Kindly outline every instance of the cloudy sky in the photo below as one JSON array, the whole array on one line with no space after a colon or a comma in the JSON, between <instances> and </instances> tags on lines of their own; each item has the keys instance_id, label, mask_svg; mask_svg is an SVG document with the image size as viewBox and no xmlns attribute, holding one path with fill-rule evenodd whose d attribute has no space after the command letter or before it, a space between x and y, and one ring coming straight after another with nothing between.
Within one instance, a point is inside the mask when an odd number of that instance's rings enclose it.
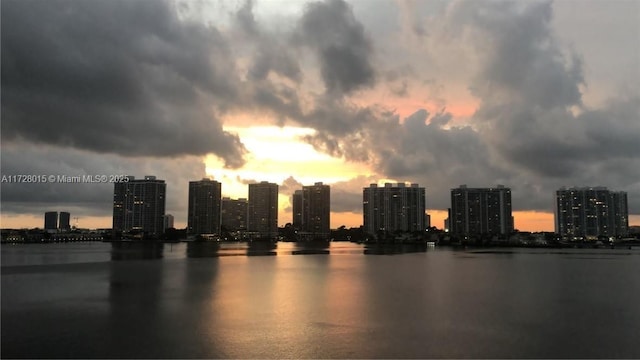
<instances>
[{"instance_id":1,"label":"cloudy sky","mask_svg":"<svg viewBox=\"0 0 640 360\"><path fill-rule=\"evenodd\" d=\"M267 180L280 184L280 225L291 221L290 196L299 187L321 181L332 185L332 226L360 226L362 188L376 182L415 182L427 188L427 204L434 226L442 227L452 188L464 183L477 188L503 184L512 188L516 227L521 230L553 230L554 191L562 186L602 186L628 192L632 224L640 225L640 1L390 1L303 1L3 0L1 6L1 175L41 174L68 175L103 174L154 175L167 181L167 212L175 215L177 227L185 226L188 181L210 176L222 182L223 195L246 198L248 182ZM113 184L1 184L1 227L42 227L44 211L70 211L80 227L110 227Z\"/></svg>"}]
</instances>

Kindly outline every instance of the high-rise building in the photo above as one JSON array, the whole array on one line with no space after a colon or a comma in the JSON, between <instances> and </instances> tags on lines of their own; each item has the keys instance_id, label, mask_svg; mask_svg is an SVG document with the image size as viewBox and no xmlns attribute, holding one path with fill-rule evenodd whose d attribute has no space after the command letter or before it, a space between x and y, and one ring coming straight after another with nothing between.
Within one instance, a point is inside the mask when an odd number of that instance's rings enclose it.
<instances>
[{"instance_id":1,"label":"high-rise building","mask_svg":"<svg viewBox=\"0 0 640 360\"><path fill-rule=\"evenodd\" d=\"M226 197L222 199L222 227L228 231L241 231L247 229L247 220L248 202L246 198L234 199Z\"/></svg>"},{"instance_id":2,"label":"high-rise building","mask_svg":"<svg viewBox=\"0 0 640 360\"><path fill-rule=\"evenodd\" d=\"M57 231L58 227L58 213L56 212L45 212L44 219L44 227L45 231L51 232L53 231Z\"/></svg>"},{"instance_id":3,"label":"high-rise building","mask_svg":"<svg viewBox=\"0 0 640 360\"><path fill-rule=\"evenodd\" d=\"M386 182L383 187L378 187L377 184L371 184L370 187L363 189L363 212L364 228L367 233L376 237L380 232L384 233L426 231L425 220L425 188L421 187L417 184L411 184L407 186L403 183L399 183L395 185Z\"/></svg>"},{"instance_id":4,"label":"high-rise building","mask_svg":"<svg viewBox=\"0 0 640 360\"><path fill-rule=\"evenodd\" d=\"M170 228L174 228L174 216L171 214L166 214L164 217L164 222L163 229L165 230Z\"/></svg>"},{"instance_id":5,"label":"high-rise building","mask_svg":"<svg viewBox=\"0 0 640 360\"><path fill-rule=\"evenodd\" d=\"M206 234L220 234L221 226L221 185L218 181L207 179L202 179L201 181L189 181L188 218L187 233L195 235Z\"/></svg>"},{"instance_id":6,"label":"high-rise building","mask_svg":"<svg viewBox=\"0 0 640 360\"><path fill-rule=\"evenodd\" d=\"M302 219L303 205L303 190L296 190L292 197L292 204L293 218L292 224L294 229L298 231L302 229L302 225L303 217Z\"/></svg>"},{"instance_id":7,"label":"high-rise building","mask_svg":"<svg viewBox=\"0 0 640 360\"><path fill-rule=\"evenodd\" d=\"M70 213L68 212L60 212L59 215L59 226L58 226L61 231L68 231L71 229L70 224Z\"/></svg>"},{"instance_id":8,"label":"high-rise building","mask_svg":"<svg viewBox=\"0 0 640 360\"><path fill-rule=\"evenodd\" d=\"M612 222L613 236L625 236L629 235L629 225L628 204L627 193L622 191L617 191L619 192L612 191L610 196L611 201L610 210L612 214Z\"/></svg>"},{"instance_id":9,"label":"high-rise building","mask_svg":"<svg viewBox=\"0 0 640 360\"><path fill-rule=\"evenodd\" d=\"M275 238L278 234L278 185L264 181L262 182L248 185L249 190L248 201L248 214L247 223L248 231L255 233L259 236L265 238Z\"/></svg>"},{"instance_id":10,"label":"high-rise building","mask_svg":"<svg viewBox=\"0 0 640 360\"><path fill-rule=\"evenodd\" d=\"M618 192L610 191L605 187L589 187L577 188L562 188L556 191L556 232L566 239L595 238L599 236L624 236L628 234L628 217L627 196L626 192Z\"/></svg>"},{"instance_id":11,"label":"high-rise building","mask_svg":"<svg viewBox=\"0 0 640 360\"><path fill-rule=\"evenodd\" d=\"M164 180L159 180L154 176L145 176L144 179L136 179L130 175L127 182L118 182L114 184L113 219L113 229L125 232L135 230L144 232L152 236L157 236L162 234L164 229L164 222L166 195L166 185Z\"/></svg>"},{"instance_id":12,"label":"high-rise building","mask_svg":"<svg viewBox=\"0 0 640 360\"><path fill-rule=\"evenodd\" d=\"M302 234L313 239L328 239L330 232L330 186L319 182L309 186L303 186L302 193L300 228ZM295 217L295 209L294 214Z\"/></svg>"},{"instance_id":13,"label":"high-rise building","mask_svg":"<svg viewBox=\"0 0 640 360\"><path fill-rule=\"evenodd\" d=\"M513 230L513 222L511 196L511 190L499 184L496 188L469 188L465 185L461 185L459 188L451 189L451 210L449 220L450 231L452 234L465 236L487 234L510 234Z\"/></svg>"}]
</instances>

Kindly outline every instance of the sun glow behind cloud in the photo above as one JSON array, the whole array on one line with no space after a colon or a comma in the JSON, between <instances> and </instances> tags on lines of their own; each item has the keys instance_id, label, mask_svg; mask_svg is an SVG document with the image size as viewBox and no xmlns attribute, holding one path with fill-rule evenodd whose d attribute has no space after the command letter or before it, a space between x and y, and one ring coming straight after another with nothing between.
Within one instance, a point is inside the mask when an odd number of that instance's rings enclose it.
<instances>
[{"instance_id":1,"label":"sun glow behind cloud","mask_svg":"<svg viewBox=\"0 0 640 360\"><path fill-rule=\"evenodd\" d=\"M342 159L323 154L317 151L309 144L304 142L302 136L315 134L315 129L286 126L282 127L273 126L241 127L225 126L225 131L237 134L249 152L246 163L241 169L227 169L222 166L222 162L213 156L208 156L205 160L207 175L211 176L223 183L223 194L234 197L246 197L247 191L246 183L254 181L268 181L281 184L285 179L292 177L303 184L311 184L318 182L333 183L339 181L344 181L359 175L369 175L369 170L362 164L348 163Z\"/></svg>"}]
</instances>

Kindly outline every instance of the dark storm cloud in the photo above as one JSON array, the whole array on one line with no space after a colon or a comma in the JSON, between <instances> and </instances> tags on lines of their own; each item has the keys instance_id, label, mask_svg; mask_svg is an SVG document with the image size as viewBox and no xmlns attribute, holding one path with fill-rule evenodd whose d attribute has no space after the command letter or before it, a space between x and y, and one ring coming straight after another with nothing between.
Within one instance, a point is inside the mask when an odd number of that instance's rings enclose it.
<instances>
[{"instance_id":1,"label":"dark storm cloud","mask_svg":"<svg viewBox=\"0 0 640 360\"><path fill-rule=\"evenodd\" d=\"M244 147L237 136L223 131L213 106L233 98L238 92L233 60L228 43L216 29L179 20L169 3L161 1L75 1L54 0L50 1L3 1L2 12L2 141L22 139L32 142L84 149L100 153L113 153L125 156L169 156L215 154L224 159L227 166L236 167L243 164Z\"/></svg>"},{"instance_id":2,"label":"dark storm cloud","mask_svg":"<svg viewBox=\"0 0 640 360\"><path fill-rule=\"evenodd\" d=\"M320 62L321 75L328 93L340 96L375 83L375 71L372 62L373 47L361 23L356 19L350 6L342 0L309 3L299 25L300 31L296 39L298 43L313 48Z\"/></svg>"}]
</instances>

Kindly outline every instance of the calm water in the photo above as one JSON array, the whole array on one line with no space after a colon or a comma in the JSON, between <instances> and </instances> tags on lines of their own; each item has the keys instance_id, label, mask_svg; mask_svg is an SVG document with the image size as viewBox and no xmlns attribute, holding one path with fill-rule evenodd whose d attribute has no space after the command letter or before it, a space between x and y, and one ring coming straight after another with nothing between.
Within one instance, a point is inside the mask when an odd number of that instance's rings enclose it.
<instances>
[{"instance_id":1,"label":"calm water","mask_svg":"<svg viewBox=\"0 0 640 360\"><path fill-rule=\"evenodd\" d=\"M443 358L528 358L620 358L640 358L640 250L567 250L531 249L455 251L430 248L366 248L353 243L333 243L329 246L300 246L284 243L274 246L233 244L220 247L210 244L180 244L145 247L133 244L86 243L82 244L2 245L1 322L2 358L22 357L73 358Z\"/></svg>"}]
</instances>

